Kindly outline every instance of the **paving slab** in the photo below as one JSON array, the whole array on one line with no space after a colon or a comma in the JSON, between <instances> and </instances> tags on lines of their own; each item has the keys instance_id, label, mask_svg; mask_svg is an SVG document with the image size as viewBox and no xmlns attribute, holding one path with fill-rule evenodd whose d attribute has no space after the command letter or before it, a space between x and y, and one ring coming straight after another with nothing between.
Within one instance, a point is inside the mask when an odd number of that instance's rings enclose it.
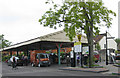
<instances>
[{"instance_id":1,"label":"paving slab","mask_svg":"<svg viewBox=\"0 0 120 78\"><path fill-rule=\"evenodd\" d=\"M64 68L60 68L60 70L64 70L75 71L79 71L88 72L92 72L97 73L110 71L108 69L104 68L86 68L74 67L62 67Z\"/></svg>"},{"instance_id":2,"label":"paving slab","mask_svg":"<svg viewBox=\"0 0 120 78\"><path fill-rule=\"evenodd\" d=\"M108 73L114 75L119 75L120 73L120 67L114 65L117 65L115 64L108 64L107 66L105 62L101 62L98 64L103 66L103 67L108 69L110 71L104 73Z\"/></svg>"}]
</instances>

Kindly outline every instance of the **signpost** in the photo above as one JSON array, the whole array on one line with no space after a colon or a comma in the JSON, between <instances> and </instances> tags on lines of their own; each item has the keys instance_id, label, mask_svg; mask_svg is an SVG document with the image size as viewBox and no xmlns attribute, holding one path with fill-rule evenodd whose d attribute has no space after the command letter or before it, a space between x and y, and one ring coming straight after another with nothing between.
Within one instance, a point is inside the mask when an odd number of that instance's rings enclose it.
<instances>
[{"instance_id":1,"label":"signpost","mask_svg":"<svg viewBox=\"0 0 120 78\"><path fill-rule=\"evenodd\" d=\"M82 52L81 47L82 49L81 40L82 34L78 34L80 35L77 35L79 42L75 42L74 44L74 48L75 52Z\"/></svg>"},{"instance_id":2,"label":"signpost","mask_svg":"<svg viewBox=\"0 0 120 78\"><path fill-rule=\"evenodd\" d=\"M74 44L74 48L76 49L74 49L76 53L79 52L81 52L81 46L82 48L81 42L77 42L75 43Z\"/></svg>"},{"instance_id":3,"label":"signpost","mask_svg":"<svg viewBox=\"0 0 120 78\"><path fill-rule=\"evenodd\" d=\"M78 34L80 35L77 35L79 42L75 42L74 45L74 57L75 61L74 59L75 63L74 61L75 65L76 63L75 67L77 64L77 62L76 53L80 52L81 54L81 59L80 57L81 61L81 68L82 66L82 47L81 40L82 34Z\"/></svg>"}]
</instances>

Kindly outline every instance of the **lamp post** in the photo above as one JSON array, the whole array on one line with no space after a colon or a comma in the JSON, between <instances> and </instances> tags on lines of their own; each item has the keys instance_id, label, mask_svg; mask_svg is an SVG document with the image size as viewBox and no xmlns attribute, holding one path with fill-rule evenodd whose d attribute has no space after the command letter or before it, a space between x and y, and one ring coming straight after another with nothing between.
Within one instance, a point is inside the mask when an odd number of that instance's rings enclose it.
<instances>
[{"instance_id":1,"label":"lamp post","mask_svg":"<svg viewBox=\"0 0 120 78\"><path fill-rule=\"evenodd\" d=\"M108 59L107 48L107 30L106 32L106 65L108 65Z\"/></svg>"},{"instance_id":2,"label":"lamp post","mask_svg":"<svg viewBox=\"0 0 120 78\"><path fill-rule=\"evenodd\" d=\"M107 46L107 42L108 44L107 39L114 39L116 37L107 37L107 30L106 33L102 34L99 35L103 35L106 36L106 65L108 65L108 59Z\"/></svg>"}]
</instances>

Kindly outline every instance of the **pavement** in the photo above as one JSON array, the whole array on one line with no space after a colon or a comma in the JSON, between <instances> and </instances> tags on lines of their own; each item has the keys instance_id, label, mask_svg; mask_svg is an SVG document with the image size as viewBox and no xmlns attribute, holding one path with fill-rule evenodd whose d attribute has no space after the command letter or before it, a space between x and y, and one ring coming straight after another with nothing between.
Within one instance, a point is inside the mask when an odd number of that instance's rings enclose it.
<instances>
[{"instance_id":1,"label":"pavement","mask_svg":"<svg viewBox=\"0 0 120 78\"><path fill-rule=\"evenodd\" d=\"M110 71L108 69L104 68L87 68L75 67L65 67L60 69L61 70L67 70L74 71L78 71L91 72L98 73Z\"/></svg>"},{"instance_id":2,"label":"pavement","mask_svg":"<svg viewBox=\"0 0 120 78\"><path fill-rule=\"evenodd\" d=\"M117 67L113 65L115 64L110 64L106 65L105 62L98 63L101 65L105 68L107 68L109 71L105 73L110 74L116 74L120 75L120 67Z\"/></svg>"},{"instance_id":3,"label":"pavement","mask_svg":"<svg viewBox=\"0 0 120 78\"><path fill-rule=\"evenodd\" d=\"M112 64L108 64L107 66L105 62L100 62L96 64L98 64L99 65L104 67L102 68L88 68L74 67L64 67L59 70L66 70L73 71L77 71L90 72L99 73L113 75L114 74L115 75L119 75L120 73L120 68L115 66Z\"/></svg>"}]
</instances>

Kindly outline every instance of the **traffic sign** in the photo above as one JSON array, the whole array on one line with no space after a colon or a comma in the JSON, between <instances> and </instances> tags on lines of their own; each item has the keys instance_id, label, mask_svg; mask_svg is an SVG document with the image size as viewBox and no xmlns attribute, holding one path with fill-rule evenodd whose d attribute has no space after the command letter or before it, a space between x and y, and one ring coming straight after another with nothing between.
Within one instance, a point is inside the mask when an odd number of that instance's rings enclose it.
<instances>
[{"instance_id":1,"label":"traffic sign","mask_svg":"<svg viewBox=\"0 0 120 78\"><path fill-rule=\"evenodd\" d=\"M81 42L78 42L74 43L74 51L77 52L82 52L81 49L82 47Z\"/></svg>"},{"instance_id":2,"label":"traffic sign","mask_svg":"<svg viewBox=\"0 0 120 78\"><path fill-rule=\"evenodd\" d=\"M77 34L77 37L80 43L82 35L83 34L79 34L78 36Z\"/></svg>"}]
</instances>

